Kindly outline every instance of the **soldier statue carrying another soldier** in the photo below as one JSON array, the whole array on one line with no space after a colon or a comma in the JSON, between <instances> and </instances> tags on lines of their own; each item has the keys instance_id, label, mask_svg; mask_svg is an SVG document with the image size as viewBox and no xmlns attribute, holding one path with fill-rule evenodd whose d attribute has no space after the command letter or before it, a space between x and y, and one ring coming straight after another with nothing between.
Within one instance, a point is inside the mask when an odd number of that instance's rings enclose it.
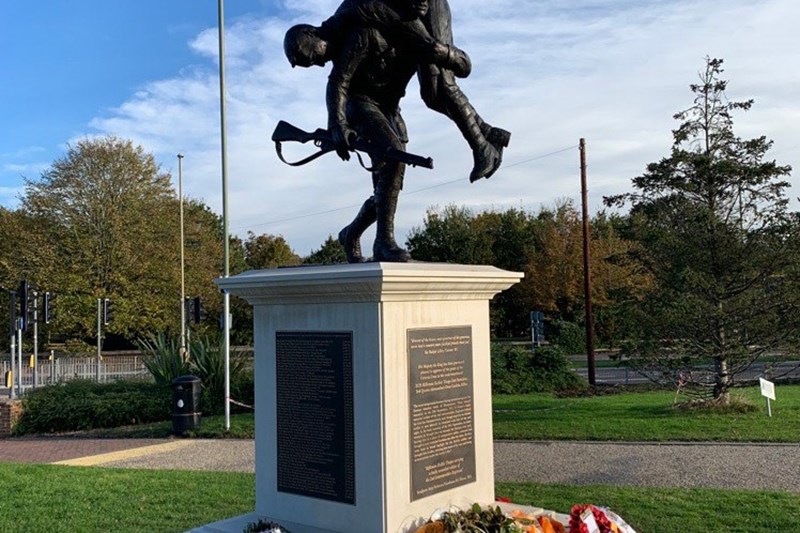
<instances>
[{"instance_id":1,"label":"soldier statue carrying another soldier","mask_svg":"<svg viewBox=\"0 0 800 533\"><path fill-rule=\"evenodd\" d=\"M405 153L407 131L398 105L412 77L417 73L423 99L428 107L451 117L472 149L474 166L470 174L470 182L492 175L501 164L503 148L509 144L510 132L483 122L456 83L455 78L469 76L472 66L468 55L453 44L450 9L447 0L344 0L333 16L317 27L303 24L292 27L287 33L284 42L285 53L292 66L322 66L330 61L332 65L326 91L329 149L334 149L343 160L349 160L351 149L367 150L371 159L373 194L363 204L353 221L339 232L339 237L350 263L365 262L360 245L360 236L372 223L377 223L372 261L405 262L412 260L410 254L396 243L394 235L394 219L406 163L419 164L420 157Z\"/></svg>"}]
</instances>

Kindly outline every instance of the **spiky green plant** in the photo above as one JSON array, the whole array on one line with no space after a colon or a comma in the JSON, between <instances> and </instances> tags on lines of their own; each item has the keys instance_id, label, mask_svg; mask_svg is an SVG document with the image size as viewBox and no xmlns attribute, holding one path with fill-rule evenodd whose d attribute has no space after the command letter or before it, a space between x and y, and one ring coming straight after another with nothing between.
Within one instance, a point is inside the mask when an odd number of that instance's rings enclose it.
<instances>
[{"instance_id":1,"label":"spiky green plant","mask_svg":"<svg viewBox=\"0 0 800 533\"><path fill-rule=\"evenodd\" d=\"M143 363L158 384L169 386L174 379L189 372L189 365L181 356L179 338L161 332L146 339L138 339L136 343L142 353Z\"/></svg>"},{"instance_id":2,"label":"spiky green plant","mask_svg":"<svg viewBox=\"0 0 800 533\"><path fill-rule=\"evenodd\" d=\"M203 411L210 414L220 413L224 406L224 394L225 374L224 341L222 335L212 335L208 336L199 336L192 339L190 346L190 357L189 372L201 379L203 390ZM230 359L230 380L232 384L240 378L245 369L245 357L238 356Z\"/></svg>"}]
</instances>

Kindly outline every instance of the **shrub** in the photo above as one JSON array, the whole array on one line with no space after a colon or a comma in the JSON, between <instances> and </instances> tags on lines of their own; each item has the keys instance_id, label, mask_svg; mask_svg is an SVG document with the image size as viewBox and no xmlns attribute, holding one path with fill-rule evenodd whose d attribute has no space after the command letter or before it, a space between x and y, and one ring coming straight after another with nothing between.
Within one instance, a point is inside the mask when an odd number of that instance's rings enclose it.
<instances>
[{"instance_id":1,"label":"shrub","mask_svg":"<svg viewBox=\"0 0 800 533\"><path fill-rule=\"evenodd\" d=\"M534 392L547 392L569 390L585 388L586 384L578 375L573 372L563 351L557 347L542 347L533 352L525 347L503 344L494 344L492 348L492 391L497 394L524 394Z\"/></svg>"},{"instance_id":2,"label":"shrub","mask_svg":"<svg viewBox=\"0 0 800 533\"><path fill-rule=\"evenodd\" d=\"M532 362L533 354L528 348L504 344L493 344L491 352L491 366L492 388L493 392L499 394L509 394L529 392L536 389L534 382L536 378L532 371Z\"/></svg>"},{"instance_id":3,"label":"shrub","mask_svg":"<svg viewBox=\"0 0 800 533\"><path fill-rule=\"evenodd\" d=\"M158 384L169 387L174 379L188 373L189 365L181 356L179 338L174 336L169 337L164 333L159 333L147 339L139 339L135 342L142 353L143 363Z\"/></svg>"},{"instance_id":4,"label":"shrub","mask_svg":"<svg viewBox=\"0 0 800 533\"><path fill-rule=\"evenodd\" d=\"M554 321L551 326L550 341L550 345L555 345L562 349L566 354L576 354L585 353L586 349L586 341L585 330L581 325L563 320L559 319Z\"/></svg>"},{"instance_id":5,"label":"shrub","mask_svg":"<svg viewBox=\"0 0 800 533\"><path fill-rule=\"evenodd\" d=\"M250 406L254 406L254 374L252 370L244 369L231 383L231 397L232 399ZM252 412L252 409L232 404L231 408L232 412Z\"/></svg>"},{"instance_id":6,"label":"shrub","mask_svg":"<svg viewBox=\"0 0 800 533\"><path fill-rule=\"evenodd\" d=\"M23 413L15 428L15 434L63 432L102 428L167 420L171 417L171 392L169 388L153 383L134 380L127 380L110 383L98 383L87 380L75 380L60 384L50 385L29 391L23 399Z\"/></svg>"}]
</instances>

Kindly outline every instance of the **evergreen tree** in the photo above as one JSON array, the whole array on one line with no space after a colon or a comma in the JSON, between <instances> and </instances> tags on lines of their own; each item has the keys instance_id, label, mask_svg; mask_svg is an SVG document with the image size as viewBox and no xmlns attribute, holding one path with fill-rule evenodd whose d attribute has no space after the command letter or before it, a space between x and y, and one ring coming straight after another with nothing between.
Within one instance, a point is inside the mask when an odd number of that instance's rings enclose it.
<instances>
[{"instance_id":1,"label":"evergreen tree","mask_svg":"<svg viewBox=\"0 0 800 533\"><path fill-rule=\"evenodd\" d=\"M733 134L733 112L750 110L754 100L732 101L726 98L727 81L721 79L723 60L708 58L698 83L689 85L694 96L693 106L673 116L681 123L673 133L674 142L669 156L648 165L644 174L632 180L635 192L605 199L611 205L631 204L630 235L642 244L644 252L637 257L657 281L657 289L632 308L635 318L628 353L649 365L669 370L668 375L685 379L699 363L713 361L714 378L707 388L720 403L727 403L736 376L764 354L798 345L798 330L795 269L797 232L796 215L789 212L785 177L792 169L766 157L772 143L763 136L746 140Z\"/></svg>"}]
</instances>

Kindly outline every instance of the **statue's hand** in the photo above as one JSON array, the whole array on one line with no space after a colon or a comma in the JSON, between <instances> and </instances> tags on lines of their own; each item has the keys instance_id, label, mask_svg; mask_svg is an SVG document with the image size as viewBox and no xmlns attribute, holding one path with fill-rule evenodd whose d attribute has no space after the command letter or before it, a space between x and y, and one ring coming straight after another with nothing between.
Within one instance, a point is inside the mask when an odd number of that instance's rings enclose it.
<instances>
[{"instance_id":1,"label":"statue's hand","mask_svg":"<svg viewBox=\"0 0 800 533\"><path fill-rule=\"evenodd\" d=\"M331 128L331 137L337 154L342 160L347 161L350 159L350 139L355 137L356 133L345 124L338 124Z\"/></svg>"},{"instance_id":2,"label":"statue's hand","mask_svg":"<svg viewBox=\"0 0 800 533\"><path fill-rule=\"evenodd\" d=\"M465 78L469 76L471 72L472 66L470 58L464 51L453 45L449 45L439 42L434 42L432 46L432 50L433 62L438 66L453 71L456 77Z\"/></svg>"}]
</instances>

